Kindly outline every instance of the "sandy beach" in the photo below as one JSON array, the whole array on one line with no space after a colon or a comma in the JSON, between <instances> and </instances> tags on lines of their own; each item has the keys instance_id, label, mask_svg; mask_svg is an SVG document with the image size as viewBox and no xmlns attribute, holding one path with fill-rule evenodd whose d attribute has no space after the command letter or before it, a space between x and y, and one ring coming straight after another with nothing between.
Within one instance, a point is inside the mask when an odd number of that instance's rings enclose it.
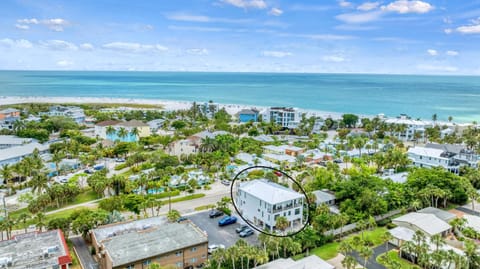
<instances>
[{"instance_id":1,"label":"sandy beach","mask_svg":"<svg viewBox=\"0 0 480 269\"><path fill-rule=\"evenodd\" d=\"M0 105L7 105L23 103L45 103L68 104L108 103L115 104L136 104L157 105L161 105L166 111L189 109L192 105L193 101L177 101L169 100L147 99L112 98L106 97L49 97L33 96L29 97L7 96L0 96ZM231 104L219 104L220 108L224 108L229 114L236 114L241 110L254 108L261 111L267 108L263 106ZM302 113L306 113L308 117L311 116L326 118L330 117L334 119L340 119L343 113L312 110L307 110L299 108L297 109ZM370 117L365 114L360 117Z\"/></svg>"}]
</instances>

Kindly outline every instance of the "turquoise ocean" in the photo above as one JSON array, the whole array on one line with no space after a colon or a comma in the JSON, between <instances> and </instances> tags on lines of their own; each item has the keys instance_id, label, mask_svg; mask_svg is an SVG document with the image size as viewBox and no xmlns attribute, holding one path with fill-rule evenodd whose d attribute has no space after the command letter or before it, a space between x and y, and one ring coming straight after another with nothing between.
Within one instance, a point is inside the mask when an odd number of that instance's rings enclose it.
<instances>
[{"instance_id":1,"label":"turquoise ocean","mask_svg":"<svg viewBox=\"0 0 480 269\"><path fill-rule=\"evenodd\" d=\"M214 73L192 72L133 72L35 71L0 71L0 96L94 97L173 100L186 101L212 101L220 103L265 106L290 106L304 109L368 115L383 113L388 116L395 116L404 113L414 118L431 119L433 114L437 113L439 120L446 120L451 115L456 122L480 122L480 77L456 76L385 75L355 74L294 74L272 73Z\"/></svg>"}]
</instances>

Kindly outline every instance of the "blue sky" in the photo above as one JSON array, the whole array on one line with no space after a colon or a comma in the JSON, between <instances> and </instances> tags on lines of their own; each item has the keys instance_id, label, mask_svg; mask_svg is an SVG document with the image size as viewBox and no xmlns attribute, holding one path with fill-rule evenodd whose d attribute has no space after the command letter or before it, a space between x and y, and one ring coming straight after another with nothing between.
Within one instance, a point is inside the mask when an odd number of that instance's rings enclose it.
<instances>
[{"instance_id":1,"label":"blue sky","mask_svg":"<svg viewBox=\"0 0 480 269\"><path fill-rule=\"evenodd\" d=\"M203 71L280 72L444 74L461 75L480 75L480 0L427 0L423 1L389 0L378 1L250 0L166 0L160 1L84 0L80 1L58 0L1 0L0 5L0 69L41 70L106 70Z\"/></svg>"}]
</instances>

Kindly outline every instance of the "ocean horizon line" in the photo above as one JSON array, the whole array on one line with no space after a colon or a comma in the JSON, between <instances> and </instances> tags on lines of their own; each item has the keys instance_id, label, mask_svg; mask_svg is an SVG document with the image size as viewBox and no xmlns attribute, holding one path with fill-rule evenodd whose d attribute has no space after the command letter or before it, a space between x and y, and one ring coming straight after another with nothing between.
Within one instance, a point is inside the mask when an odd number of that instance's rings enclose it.
<instances>
[{"instance_id":1,"label":"ocean horizon line","mask_svg":"<svg viewBox=\"0 0 480 269\"><path fill-rule=\"evenodd\" d=\"M361 75L384 76L422 76L429 77L427 76L436 77L480 77L480 74L462 74L440 73L388 73L366 72L303 72L287 71L283 72L277 71L231 71L227 70L223 71L191 70L86 70L74 69L70 70L60 69L31 69L27 70L23 69L0 69L0 72L75 72L90 72L109 73L107 72L116 73L201 73L224 74L272 74L279 75L283 74L288 75L290 74L295 75L301 74L310 75Z\"/></svg>"}]
</instances>

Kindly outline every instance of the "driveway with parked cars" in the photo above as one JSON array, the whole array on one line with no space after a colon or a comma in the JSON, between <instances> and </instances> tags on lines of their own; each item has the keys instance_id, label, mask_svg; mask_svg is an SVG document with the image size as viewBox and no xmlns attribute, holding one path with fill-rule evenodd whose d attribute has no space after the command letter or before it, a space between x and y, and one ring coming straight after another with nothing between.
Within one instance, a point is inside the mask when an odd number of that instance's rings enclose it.
<instances>
[{"instance_id":1,"label":"driveway with parked cars","mask_svg":"<svg viewBox=\"0 0 480 269\"><path fill-rule=\"evenodd\" d=\"M206 211L186 216L189 219L201 229L205 231L208 235L209 245L216 245L221 244L228 248L229 247L235 244L236 241L241 238L235 230L244 224L242 219L237 216L237 223L231 224L225 226L219 227L218 223L225 215L214 218L210 218L209 215L210 211ZM258 233L256 230L254 234L243 238L246 241L250 244L259 245L258 237Z\"/></svg>"}]
</instances>

